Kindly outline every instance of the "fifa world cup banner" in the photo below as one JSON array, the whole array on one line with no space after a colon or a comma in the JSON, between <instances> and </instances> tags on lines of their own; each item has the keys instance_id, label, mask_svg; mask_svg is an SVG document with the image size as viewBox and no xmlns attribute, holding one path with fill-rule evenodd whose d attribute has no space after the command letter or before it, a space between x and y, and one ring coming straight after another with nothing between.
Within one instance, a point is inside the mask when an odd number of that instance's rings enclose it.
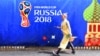
<instances>
[{"instance_id":1,"label":"fifa world cup banner","mask_svg":"<svg viewBox=\"0 0 100 56\"><path fill-rule=\"evenodd\" d=\"M74 46L100 46L100 0L5 0L1 0L0 5L0 39L0 45L17 45L34 46L58 46L63 36L61 29L59 29L55 26L61 26L62 19L61 15L64 13L66 13L68 14L68 18L71 28L72 35L76 37L73 42Z\"/></svg>"}]
</instances>

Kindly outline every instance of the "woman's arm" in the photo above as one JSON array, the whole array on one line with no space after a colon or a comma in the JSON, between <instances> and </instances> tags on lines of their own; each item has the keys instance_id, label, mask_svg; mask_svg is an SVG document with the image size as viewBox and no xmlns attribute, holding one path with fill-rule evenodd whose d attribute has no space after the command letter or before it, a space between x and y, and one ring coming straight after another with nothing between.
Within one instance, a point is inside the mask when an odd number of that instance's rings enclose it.
<instances>
[{"instance_id":1,"label":"woman's arm","mask_svg":"<svg viewBox=\"0 0 100 56\"><path fill-rule=\"evenodd\" d=\"M57 28L61 29L61 27L59 26L54 26Z\"/></svg>"}]
</instances>

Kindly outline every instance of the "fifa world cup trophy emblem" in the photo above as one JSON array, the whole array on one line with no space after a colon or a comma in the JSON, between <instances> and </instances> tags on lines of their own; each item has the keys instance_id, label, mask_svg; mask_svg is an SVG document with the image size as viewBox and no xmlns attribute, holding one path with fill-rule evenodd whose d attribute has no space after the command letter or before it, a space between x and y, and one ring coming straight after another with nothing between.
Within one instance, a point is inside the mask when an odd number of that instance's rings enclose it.
<instances>
[{"instance_id":1,"label":"fifa world cup trophy emblem","mask_svg":"<svg viewBox=\"0 0 100 56\"><path fill-rule=\"evenodd\" d=\"M24 27L29 27L30 26L30 22L29 21L28 16L31 10L31 6L32 7L30 2L26 1L22 1L21 3L20 1L19 8L20 14L22 19L21 20L21 26Z\"/></svg>"}]
</instances>

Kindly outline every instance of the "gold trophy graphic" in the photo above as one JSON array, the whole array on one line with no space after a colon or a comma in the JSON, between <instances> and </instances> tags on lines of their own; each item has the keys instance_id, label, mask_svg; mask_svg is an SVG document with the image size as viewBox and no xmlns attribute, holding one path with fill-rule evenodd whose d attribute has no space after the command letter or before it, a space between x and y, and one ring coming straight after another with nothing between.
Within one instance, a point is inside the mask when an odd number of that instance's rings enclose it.
<instances>
[{"instance_id":1,"label":"gold trophy graphic","mask_svg":"<svg viewBox=\"0 0 100 56\"><path fill-rule=\"evenodd\" d=\"M29 27L30 26L30 22L29 21L28 16L31 10L31 3L27 1L22 1L21 3L20 1L19 8L20 14L22 19L21 22L21 26L24 27Z\"/></svg>"}]
</instances>

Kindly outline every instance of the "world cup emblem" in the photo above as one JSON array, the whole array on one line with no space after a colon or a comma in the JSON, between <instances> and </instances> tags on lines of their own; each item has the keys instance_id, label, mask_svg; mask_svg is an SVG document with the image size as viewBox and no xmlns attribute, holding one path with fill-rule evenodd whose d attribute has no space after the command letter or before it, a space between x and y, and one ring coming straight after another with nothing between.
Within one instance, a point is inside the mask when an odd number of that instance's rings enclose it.
<instances>
[{"instance_id":1,"label":"world cup emblem","mask_svg":"<svg viewBox=\"0 0 100 56\"><path fill-rule=\"evenodd\" d=\"M30 26L30 22L29 21L28 16L31 10L31 6L32 7L30 2L26 1L22 1L21 3L20 1L19 8L20 14L22 19L21 20L21 26L24 27L29 27Z\"/></svg>"}]
</instances>

